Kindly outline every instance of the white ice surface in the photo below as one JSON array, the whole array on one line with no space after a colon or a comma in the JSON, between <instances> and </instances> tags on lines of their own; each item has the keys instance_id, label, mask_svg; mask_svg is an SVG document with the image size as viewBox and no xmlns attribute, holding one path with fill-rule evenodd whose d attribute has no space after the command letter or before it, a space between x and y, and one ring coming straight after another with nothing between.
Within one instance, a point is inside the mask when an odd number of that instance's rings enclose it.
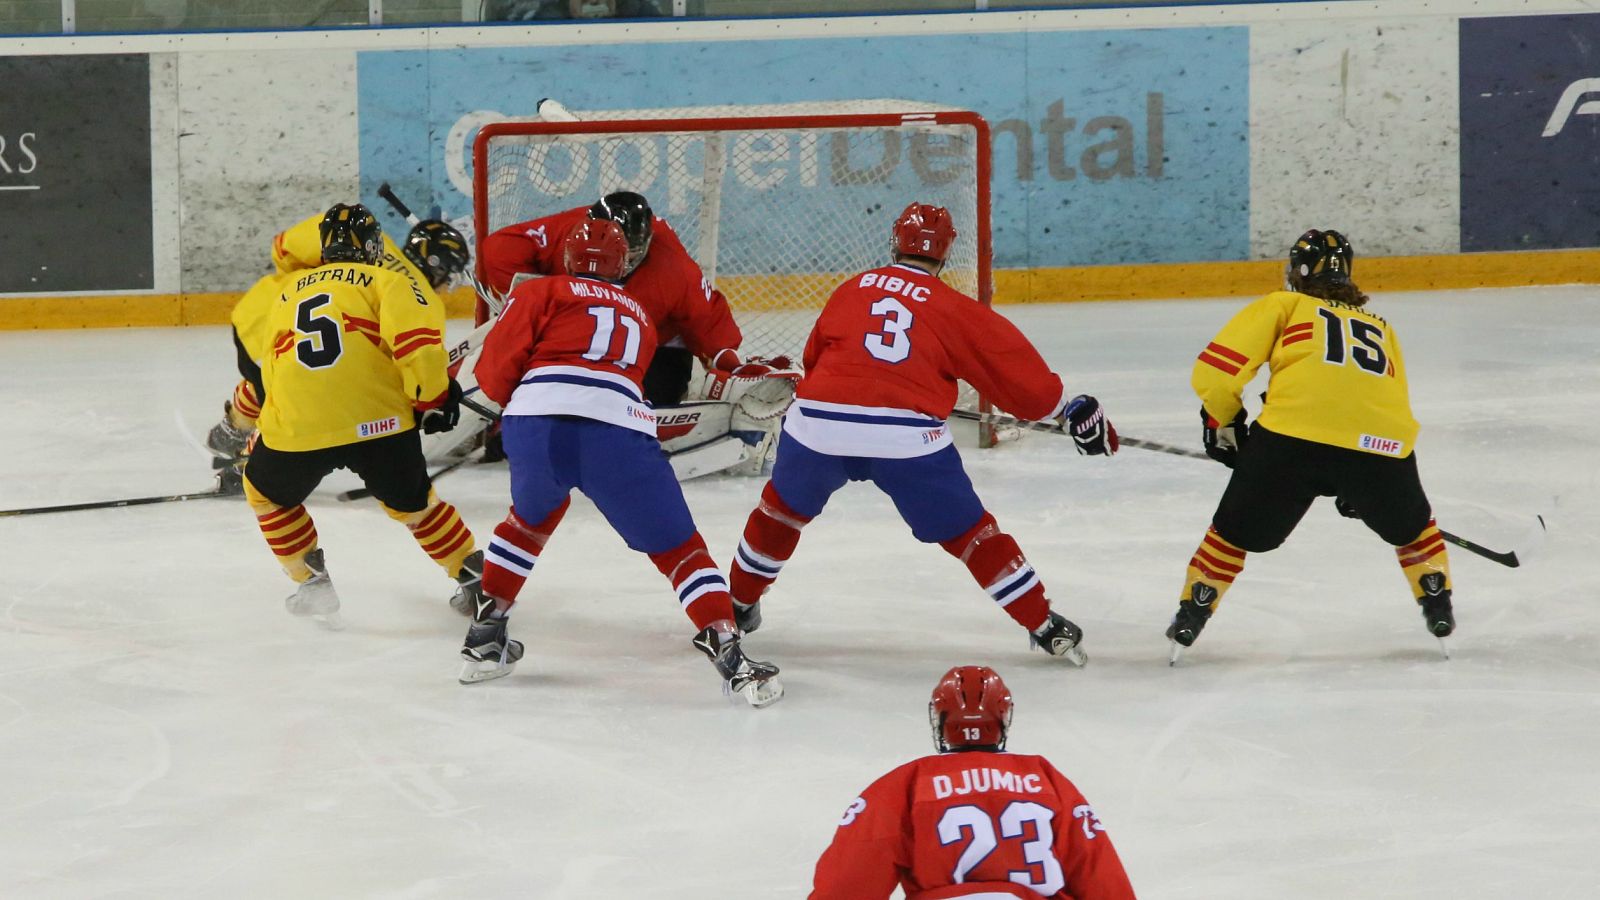
<instances>
[{"instance_id":1,"label":"white ice surface","mask_svg":"<svg viewBox=\"0 0 1600 900\"><path fill-rule=\"evenodd\" d=\"M1535 512L1549 521L1549 537L1522 569L1507 569L1452 549L1459 628L1448 663L1424 630L1387 545L1321 503L1280 551L1255 557L1200 641L1174 670L1163 637L1183 572L1228 474L1217 465L1129 449L1111 461L1077 457L1067 441L1039 434L993 452L964 451L979 492L1039 569L1058 608L1085 627L1091 664L1081 671L1027 650L1024 636L942 551L917 544L874 490L852 485L806 533L749 648L783 666L789 696L767 711L728 707L666 584L579 499L542 560L513 619L529 655L512 678L469 688L455 683L463 622L444 605L452 586L375 505L334 502L349 478L333 478L311 504L350 629L330 634L283 612L284 580L240 499L0 520L0 897L801 898L841 811L873 777L930 749L924 706L935 679L953 663L991 663L1007 678L1018 704L1011 748L1050 756L1095 802L1143 898L1589 898L1600 896L1600 489L1600 303L1591 287L1383 296L1375 302L1403 336L1422 435L1420 469L1443 526L1487 543L1520 546ZM204 489L210 472L174 419L203 435L233 383L230 342L221 328L0 334L0 508ZM1008 307L1075 389L1097 393L1124 434L1194 446L1199 436L1188 376L1193 356L1241 300ZM726 565L760 481L691 483L686 494L715 555ZM483 541L508 505L504 466L464 469L439 484Z\"/></svg>"}]
</instances>

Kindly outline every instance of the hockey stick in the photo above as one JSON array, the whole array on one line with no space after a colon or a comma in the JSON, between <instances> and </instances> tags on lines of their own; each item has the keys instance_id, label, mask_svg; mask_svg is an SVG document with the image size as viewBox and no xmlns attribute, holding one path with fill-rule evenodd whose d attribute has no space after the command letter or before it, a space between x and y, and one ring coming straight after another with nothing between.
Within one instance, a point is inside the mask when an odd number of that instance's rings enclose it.
<instances>
[{"instance_id":1,"label":"hockey stick","mask_svg":"<svg viewBox=\"0 0 1600 900\"><path fill-rule=\"evenodd\" d=\"M1009 416L979 413L955 408L951 414L953 418L1013 426L1070 437L1063 426L1022 420ZM1520 561L1514 551L1496 551L1439 528L1441 537L1445 540L1484 558L1508 567L1520 567ZM1119 435L1120 445L1189 458L1202 459L1210 458L1203 452L1168 444L1127 437ZM1536 516L1542 530L1546 527L1541 515Z\"/></svg>"},{"instance_id":2,"label":"hockey stick","mask_svg":"<svg viewBox=\"0 0 1600 900\"><path fill-rule=\"evenodd\" d=\"M415 214L394 192L388 182L382 182L376 191L379 197L387 202L395 212L404 218L408 225L415 226L421 221ZM488 307L492 315L497 317L503 309L505 304L504 298L500 297L480 282L473 273L469 272L465 276L478 295Z\"/></svg>"},{"instance_id":3,"label":"hockey stick","mask_svg":"<svg viewBox=\"0 0 1600 900\"><path fill-rule=\"evenodd\" d=\"M219 487L207 491L169 495L144 497L6 510L0 510L0 518L36 514L103 509L155 504L234 495L238 491L227 491Z\"/></svg>"}]
</instances>

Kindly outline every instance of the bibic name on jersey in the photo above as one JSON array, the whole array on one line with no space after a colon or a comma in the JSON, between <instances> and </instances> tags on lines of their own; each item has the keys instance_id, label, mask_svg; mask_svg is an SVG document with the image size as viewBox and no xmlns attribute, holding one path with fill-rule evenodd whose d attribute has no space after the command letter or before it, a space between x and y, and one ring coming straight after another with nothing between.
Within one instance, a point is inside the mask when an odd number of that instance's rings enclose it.
<instances>
[{"instance_id":1,"label":"bibic name on jersey","mask_svg":"<svg viewBox=\"0 0 1600 900\"><path fill-rule=\"evenodd\" d=\"M487 337L475 372L480 388L509 415L572 415L604 422L655 436L655 414L642 398L642 378L656 350L656 332L648 310L624 289L601 281L564 275L523 282L512 292L506 307Z\"/></svg>"},{"instance_id":2,"label":"bibic name on jersey","mask_svg":"<svg viewBox=\"0 0 1600 900\"><path fill-rule=\"evenodd\" d=\"M812 900L861 900L887 897L899 885L908 897L950 896L939 889L957 885L993 885L994 895L1014 896L1005 888L1023 888L1014 895L1029 897L1128 900L1133 897L1125 872L1100 819L1075 786L1041 756L971 751L924 757L897 768L873 783L845 810L832 843L817 864Z\"/></svg>"},{"instance_id":3,"label":"bibic name on jersey","mask_svg":"<svg viewBox=\"0 0 1600 900\"><path fill-rule=\"evenodd\" d=\"M806 376L797 388L797 400L786 415L784 428L797 440L816 451L833 455L908 458L932 453L952 443L946 420L957 401L959 380L967 381L998 407L1023 419L1040 420L1060 415L1066 400L1062 382L1015 326L998 313L946 285L935 276L909 266L890 265L860 274L835 290L815 324L804 353Z\"/></svg>"},{"instance_id":4,"label":"bibic name on jersey","mask_svg":"<svg viewBox=\"0 0 1600 900\"><path fill-rule=\"evenodd\" d=\"M1397 457L1410 456L1419 427L1411 412L1403 356L1395 331L1382 317L1360 308L1289 291L1276 291L1249 305L1231 319L1199 356L1193 370L1192 383L1210 416L1225 423L1242 407L1241 393L1264 362L1270 366L1272 377L1259 423L1274 432L1339 447Z\"/></svg>"},{"instance_id":5,"label":"bibic name on jersey","mask_svg":"<svg viewBox=\"0 0 1600 900\"><path fill-rule=\"evenodd\" d=\"M278 282L281 291L271 307L267 322L272 341L261 368L266 396L259 422L262 438L271 448L289 451L321 449L394 434L415 428L415 410L436 407L448 394L447 358L443 346L444 311L440 303L430 301L411 280L391 271L363 264L336 263L284 276Z\"/></svg>"}]
</instances>

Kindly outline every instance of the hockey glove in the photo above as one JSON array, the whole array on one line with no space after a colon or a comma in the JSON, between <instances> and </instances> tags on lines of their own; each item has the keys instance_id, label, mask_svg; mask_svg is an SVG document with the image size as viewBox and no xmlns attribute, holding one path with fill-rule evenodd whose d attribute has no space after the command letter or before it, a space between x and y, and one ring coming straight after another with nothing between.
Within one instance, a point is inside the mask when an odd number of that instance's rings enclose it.
<instances>
[{"instance_id":1,"label":"hockey glove","mask_svg":"<svg viewBox=\"0 0 1600 900\"><path fill-rule=\"evenodd\" d=\"M1203 425L1202 437L1205 451L1208 456L1231 469L1235 464L1238 452L1248 435L1246 412L1241 408L1230 423L1224 425L1212 418L1202 405L1200 415Z\"/></svg>"},{"instance_id":2,"label":"hockey glove","mask_svg":"<svg viewBox=\"0 0 1600 900\"><path fill-rule=\"evenodd\" d=\"M736 378L765 378L775 374L788 375L788 371L793 369L792 361L786 356L768 357L753 356L741 361L738 353L730 349L720 350L713 358L709 368Z\"/></svg>"},{"instance_id":3,"label":"hockey glove","mask_svg":"<svg viewBox=\"0 0 1600 900\"><path fill-rule=\"evenodd\" d=\"M1074 441L1080 454L1087 455L1114 455L1120 447L1116 430L1110 422L1096 398L1088 395L1078 395L1069 402L1063 413L1066 429Z\"/></svg>"},{"instance_id":4,"label":"hockey glove","mask_svg":"<svg viewBox=\"0 0 1600 900\"><path fill-rule=\"evenodd\" d=\"M1355 506L1353 502L1343 497L1335 497L1335 506L1340 515L1349 518L1359 518L1362 516Z\"/></svg>"},{"instance_id":5,"label":"hockey glove","mask_svg":"<svg viewBox=\"0 0 1600 900\"><path fill-rule=\"evenodd\" d=\"M426 434L449 432L459 423L463 391L457 380L451 377L444 401L439 406L421 411L419 421L422 431Z\"/></svg>"}]
</instances>

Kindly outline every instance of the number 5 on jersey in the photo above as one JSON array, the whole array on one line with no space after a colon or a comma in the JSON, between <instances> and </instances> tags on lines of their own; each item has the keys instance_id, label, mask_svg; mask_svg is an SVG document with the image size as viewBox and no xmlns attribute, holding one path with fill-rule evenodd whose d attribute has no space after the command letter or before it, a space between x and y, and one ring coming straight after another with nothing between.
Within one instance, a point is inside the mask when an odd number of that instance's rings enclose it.
<instances>
[{"instance_id":1,"label":"number 5 on jersey","mask_svg":"<svg viewBox=\"0 0 1600 900\"><path fill-rule=\"evenodd\" d=\"M619 315L615 309L609 306L592 306L586 312L596 320L596 329L588 350L581 357L593 361L609 361L621 368L629 368L637 363L641 340L641 327L637 321L626 315ZM612 346L619 321L625 333L620 352L614 352Z\"/></svg>"},{"instance_id":2,"label":"number 5 on jersey","mask_svg":"<svg viewBox=\"0 0 1600 900\"><path fill-rule=\"evenodd\" d=\"M871 315L884 317L880 332L868 333L864 340L866 351L875 358L893 364L898 364L908 358L912 350L908 333L913 324L913 314L901 301L893 297L883 297L871 305Z\"/></svg>"}]
</instances>

